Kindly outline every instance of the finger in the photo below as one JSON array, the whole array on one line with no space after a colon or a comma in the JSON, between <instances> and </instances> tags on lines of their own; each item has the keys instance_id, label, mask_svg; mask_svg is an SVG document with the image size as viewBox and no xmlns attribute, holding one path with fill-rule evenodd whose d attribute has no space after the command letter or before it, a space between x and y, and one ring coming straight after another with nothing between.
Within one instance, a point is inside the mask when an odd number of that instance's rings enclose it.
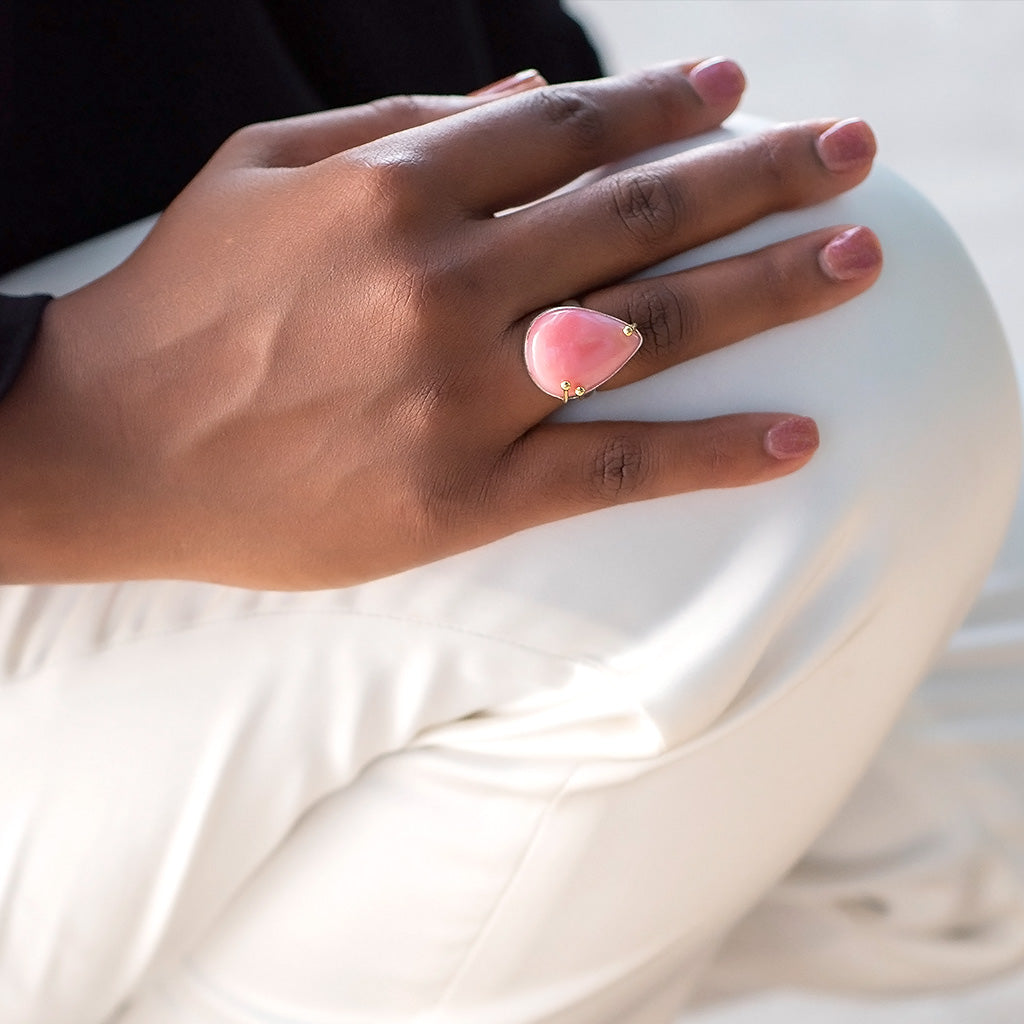
<instances>
[{"instance_id":1,"label":"finger","mask_svg":"<svg viewBox=\"0 0 1024 1024\"><path fill-rule=\"evenodd\" d=\"M241 130L233 140L236 163L267 167L297 167L306 166L397 132L416 127L546 85L546 80L533 69L495 83L468 96L392 96L354 107L342 108L253 125Z\"/></svg>"},{"instance_id":2,"label":"finger","mask_svg":"<svg viewBox=\"0 0 1024 1024\"><path fill-rule=\"evenodd\" d=\"M629 169L571 193L556 197L499 219L507 247L524 254L518 264L505 268L526 304L524 311L584 292L635 273L677 253L730 233L770 213L819 203L855 186L868 175L876 149L874 137L866 123L856 119L843 122L815 121L780 126L759 135L701 147L678 156Z\"/></svg>"},{"instance_id":3,"label":"finger","mask_svg":"<svg viewBox=\"0 0 1024 1024\"><path fill-rule=\"evenodd\" d=\"M485 86L473 90L466 95L472 97L504 97L534 88L547 83L536 68L530 68L502 78Z\"/></svg>"},{"instance_id":4,"label":"finger","mask_svg":"<svg viewBox=\"0 0 1024 1024\"><path fill-rule=\"evenodd\" d=\"M512 98L500 106L471 111L445 124L432 126L417 138L404 140L409 148L389 153L389 159L422 164L425 151L431 186L474 214L487 215L540 197L593 168L654 146L701 132L720 124L736 107L745 84L741 70L731 61L719 58L710 61L675 64L596 81L552 86Z\"/></svg>"},{"instance_id":5,"label":"finger","mask_svg":"<svg viewBox=\"0 0 1024 1024\"><path fill-rule=\"evenodd\" d=\"M882 250L876 235L865 227L847 227L824 229L750 253L689 270L612 287L581 297L582 304L638 326L644 342L634 358L603 387L608 388L627 384L674 365L780 325L811 316L847 301L874 284L882 265Z\"/></svg>"},{"instance_id":6,"label":"finger","mask_svg":"<svg viewBox=\"0 0 1024 1024\"><path fill-rule=\"evenodd\" d=\"M700 421L669 423L599 422L580 424L542 424L525 434L500 466L501 478L489 491L495 516L517 529L614 505L703 489L743 486L784 476L806 464L818 446L818 430L813 420L787 414L753 413L729 415Z\"/></svg>"}]
</instances>

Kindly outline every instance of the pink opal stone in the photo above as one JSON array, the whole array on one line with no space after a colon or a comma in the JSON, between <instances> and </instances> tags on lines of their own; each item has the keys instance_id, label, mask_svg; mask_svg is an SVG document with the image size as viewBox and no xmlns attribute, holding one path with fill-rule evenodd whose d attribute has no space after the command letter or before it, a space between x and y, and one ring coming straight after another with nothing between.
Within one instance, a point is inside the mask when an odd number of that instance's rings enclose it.
<instances>
[{"instance_id":1,"label":"pink opal stone","mask_svg":"<svg viewBox=\"0 0 1024 1024\"><path fill-rule=\"evenodd\" d=\"M569 382L568 397L574 397L578 386L589 392L605 382L622 368L639 349L642 339L637 329L614 317L591 309L569 306L550 309L537 316L526 331L525 359L529 375L542 391L557 398L567 397L563 382Z\"/></svg>"}]
</instances>

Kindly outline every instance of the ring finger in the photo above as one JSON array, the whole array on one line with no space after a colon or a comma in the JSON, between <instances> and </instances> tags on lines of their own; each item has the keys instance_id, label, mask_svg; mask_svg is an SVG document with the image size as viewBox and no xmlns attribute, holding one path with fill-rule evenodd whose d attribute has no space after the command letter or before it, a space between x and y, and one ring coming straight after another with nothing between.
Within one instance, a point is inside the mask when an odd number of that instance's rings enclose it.
<instances>
[{"instance_id":1,"label":"ring finger","mask_svg":"<svg viewBox=\"0 0 1024 1024\"><path fill-rule=\"evenodd\" d=\"M672 366L780 325L820 313L852 298L872 285L881 268L882 252L876 235L864 226L826 228L749 253L684 271L613 286L580 296L581 305L636 325L644 339L636 356L601 387L610 388L631 383Z\"/></svg>"}]
</instances>

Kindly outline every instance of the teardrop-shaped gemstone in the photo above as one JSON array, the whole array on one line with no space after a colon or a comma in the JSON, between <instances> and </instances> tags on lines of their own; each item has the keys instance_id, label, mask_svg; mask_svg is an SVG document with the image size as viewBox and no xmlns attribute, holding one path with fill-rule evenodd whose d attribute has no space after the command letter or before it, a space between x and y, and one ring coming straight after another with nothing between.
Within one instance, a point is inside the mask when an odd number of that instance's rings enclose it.
<instances>
[{"instance_id":1,"label":"teardrop-shaped gemstone","mask_svg":"<svg viewBox=\"0 0 1024 1024\"><path fill-rule=\"evenodd\" d=\"M527 369L532 379L543 392L558 398L572 398L592 390L605 382L622 368L639 349L643 339L636 327L607 314L581 307L565 306L546 310L533 320L526 333L525 358Z\"/></svg>"}]
</instances>

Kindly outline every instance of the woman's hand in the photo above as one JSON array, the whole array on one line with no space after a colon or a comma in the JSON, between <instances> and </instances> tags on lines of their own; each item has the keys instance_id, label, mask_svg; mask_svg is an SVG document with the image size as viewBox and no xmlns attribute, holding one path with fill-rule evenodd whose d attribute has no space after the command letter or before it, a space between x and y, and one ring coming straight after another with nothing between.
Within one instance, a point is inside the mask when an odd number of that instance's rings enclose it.
<instances>
[{"instance_id":1,"label":"woman's hand","mask_svg":"<svg viewBox=\"0 0 1024 1024\"><path fill-rule=\"evenodd\" d=\"M33 359L0 411L2 574L6 582L163 576L275 588L312 588L356 583L411 567L543 522L614 504L700 488L742 485L787 474L807 462L818 440L812 422L772 410L690 423L545 423L559 403L531 383L523 359L524 330L539 310L571 298L639 325L646 342L640 352L606 387L618 386L772 326L821 311L861 293L875 278L881 254L871 232L836 227L699 269L628 284L628 275L774 211L820 202L857 184L868 174L875 145L863 122L809 121L640 166L501 216L495 214L540 199L592 168L718 125L738 103L743 77L730 61L668 67L577 85L530 89L505 97L403 99L247 128L229 140L166 212L136 254L106 277L50 305Z\"/></svg>"}]
</instances>

